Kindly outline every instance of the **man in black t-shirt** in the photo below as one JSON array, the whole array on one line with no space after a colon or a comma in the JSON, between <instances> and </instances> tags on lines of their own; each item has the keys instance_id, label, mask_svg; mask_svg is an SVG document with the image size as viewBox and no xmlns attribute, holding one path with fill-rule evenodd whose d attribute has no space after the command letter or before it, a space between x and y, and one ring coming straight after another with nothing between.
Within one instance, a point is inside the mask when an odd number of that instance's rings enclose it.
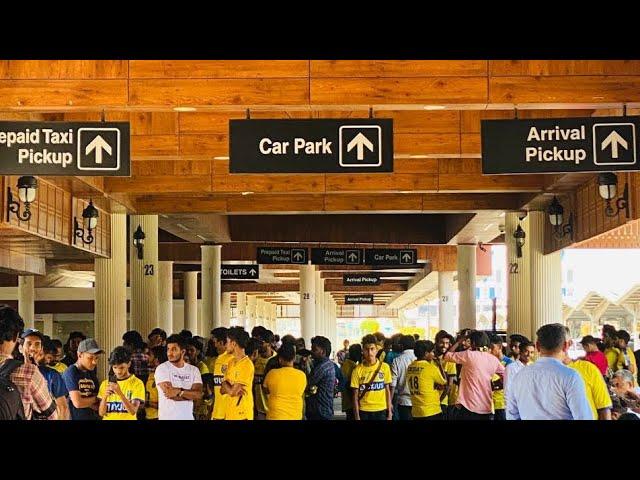
<instances>
[{"instance_id":1,"label":"man in black t-shirt","mask_svg":"<svg viewBox=\"0 0 640 480\"><path fill-rule=\"evenodd\" d=\"M104 353L98 346L97 342L93 339L89 338L80 342L78 349L78 357L77 362L67 368L63 374L63 379L69 393L69 408L72 420L97 420L100 418L98 413L99 402L97 396L99 385L95 370L97 365L98 355Z\"/></svg>"}]
</instances>

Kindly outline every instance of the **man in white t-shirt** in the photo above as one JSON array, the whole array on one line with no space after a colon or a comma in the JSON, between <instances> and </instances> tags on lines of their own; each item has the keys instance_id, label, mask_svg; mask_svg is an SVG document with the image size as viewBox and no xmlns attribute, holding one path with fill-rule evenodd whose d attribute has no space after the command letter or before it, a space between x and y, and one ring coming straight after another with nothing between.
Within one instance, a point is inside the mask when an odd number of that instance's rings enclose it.
<instances>
[{"instance_id":1,"label":"man in white t-shirt","mask_svg":"<svg viewBox=\"0 0 640 480\"><path fill-rule=\"evenodd\" d=\"M158 398L159 402L158 415L159 420L194 420L193 411L193 402L201 399L203 394L201 375L198 368L185 362L184 358L187 343L183 337L175 334L166 339L168 360L157 367L155 371L155 383L160 390Z\"/></svg>"}]
</instances>

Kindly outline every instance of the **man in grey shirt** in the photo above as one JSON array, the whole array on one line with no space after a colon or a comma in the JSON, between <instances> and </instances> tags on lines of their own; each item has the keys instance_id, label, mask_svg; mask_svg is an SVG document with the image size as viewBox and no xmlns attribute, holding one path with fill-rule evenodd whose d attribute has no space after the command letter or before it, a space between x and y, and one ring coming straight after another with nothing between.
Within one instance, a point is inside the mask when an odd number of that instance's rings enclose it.
<instances>
[{"instance_id":1,"label":"man in grey shirt","mask_svg":"<svg viewBox=\"0 0 640 480\"><path fill-rule=\"evenodd\" d=\"M410 390L406 384L406 375L408 366L417 359L413 350L415 346L415 338L411 335L402 335L399 341L400 348L402 349L402 353L393 360L391 367L392 382L391 385L391 395L393 402L395 412L394 419L407 420L412 420L411 412L412 406Z\"/></svg>"}]
</instances>

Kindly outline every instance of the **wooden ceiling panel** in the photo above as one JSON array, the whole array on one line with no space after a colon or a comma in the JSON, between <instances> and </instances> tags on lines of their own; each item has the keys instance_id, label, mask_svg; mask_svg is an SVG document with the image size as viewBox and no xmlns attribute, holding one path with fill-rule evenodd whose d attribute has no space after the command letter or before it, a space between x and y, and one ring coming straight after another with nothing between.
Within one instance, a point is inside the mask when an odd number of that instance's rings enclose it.
<instances>
[{"instance_id":1,"label":"wooden ceiling panel","mask_svg":"<svg viewBox=\"0 0 640 480\"><path fill-rule=\"evenodd\" d=\"M416 77L447 76L483 76L487 74L488 64L487 60L392 60L388 61L382 60L311 60L310 65L310 72L312 77Z\"/></svg>"},{"instance_id":2,"label":"wooden ceiling panel","mask_svg":"<svg viewBox=\"0 0 640 480\"><path fill-rule=\"evenodd\" d=\"M242 78L304 78L308 76L309 70L309 60L265 60L259 61L249 60L129 60L130 78L166 78L170 79L183 78L223 78L227 79Z\"/></svg>"}]
</instances>

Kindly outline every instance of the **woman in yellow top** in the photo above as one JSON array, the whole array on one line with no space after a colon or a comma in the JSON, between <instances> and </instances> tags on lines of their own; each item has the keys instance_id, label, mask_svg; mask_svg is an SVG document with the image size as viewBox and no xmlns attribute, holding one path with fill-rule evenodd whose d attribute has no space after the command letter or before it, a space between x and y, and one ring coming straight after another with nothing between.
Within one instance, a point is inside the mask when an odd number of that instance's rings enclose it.
<instances>
[{"instance_id":1,"label":"woman in yellow top","mask_svg":"<svg viewBox=\"0 0 640 480\"><path fill-rule=\"evenodd\" d=\"M306 375L300 370L293 367L296 352L294 344L284 343L277 354L280 368L271 369L262 382L262 386L267 395L267 407L266 420L301 420L303 415L304 393L307 384Z\"/></svg>"},{"instance_id":2,"label":"woman in yellow top","mask_svg":"<svg viewBox=\"0 0 640 480\"><path fill-rule=\"evenodd\" d=\"M134 375L129 373L131 362L131 353L124 347L116 347L112 352L109 358L109 364L111 368L109 379L102 382L98 393L99 405L99 414L103 420L136 420L137 412L140 406L144 405L145 391L143 382Z\"/></svg>"},{"instance_id":3,"label":"woman in yellow top","mask_svg":"<svg viewBox=\"0 0 640 480\"><path fill-rule=\"evenodd\" d=\"M414 419L423 420L439 420L443 419L440 398L441 391L447 383L445 379L445 374L439 364L433 363L435 344L430 341L422 341L420 340L415 343L414 351L416 358L407 368L406 380L411 394L412 409L411 414Z\"/></svg>"}]
</instances>

